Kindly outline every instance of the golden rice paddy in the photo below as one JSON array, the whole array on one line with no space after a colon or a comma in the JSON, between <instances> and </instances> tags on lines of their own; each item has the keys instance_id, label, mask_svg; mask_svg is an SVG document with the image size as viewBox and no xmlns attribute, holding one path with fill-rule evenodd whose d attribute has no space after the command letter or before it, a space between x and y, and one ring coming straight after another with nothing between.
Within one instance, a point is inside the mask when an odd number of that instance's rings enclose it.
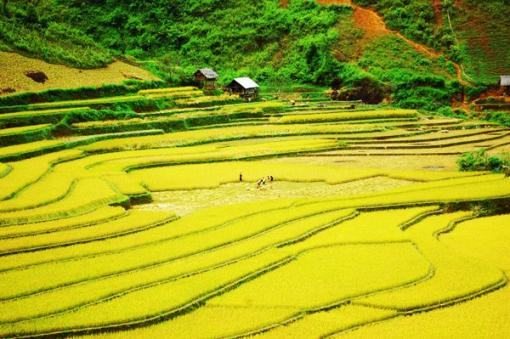
<instances>
[{"instance_id":1,"label":"golden rice paddy","mask_svg":"<svg viewBox=\"0 0 510 339\"><path fill-rule=\"evenodd\" d=\"M508 138L509 130L484 126L467 128L461 120L425 117L411 110L379 109L351 112L310 104L305 112L284 102L235 103L235 97L207 97L193 87L141 91L140 96L173 97L182 105L205 107L178 114L204 116L222 113L257 112L259 119L237 118L227 123L156 135L110 139L62 150L48 148L69 141L65 139L46 140L0 148L1 155L15 154L24 160L0 162L0 337L20 337L215 338L219 337L294 338L400 338L427 337L506 338L510 333L508 322L510 252L509 213L510 180L502 174L455 171L455 155L476 148L480 142L495 149ZM42 127L37 125L4 132L19 133ZM136 121L126 121L123 127L149 119L141 115ZM114 122L101 122L80 127L105 126Z\"/></svg>"}]
</instances>

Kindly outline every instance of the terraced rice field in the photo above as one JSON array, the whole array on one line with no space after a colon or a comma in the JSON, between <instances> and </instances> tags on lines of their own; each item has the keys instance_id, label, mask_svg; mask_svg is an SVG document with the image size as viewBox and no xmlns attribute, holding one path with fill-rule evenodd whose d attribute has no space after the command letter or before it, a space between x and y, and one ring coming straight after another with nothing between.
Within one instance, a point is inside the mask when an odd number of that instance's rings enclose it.
<instances>
[{"instance_id":1,"label":"terraced rice field","mask_svg":"<svg viewBox=\"0 0 510 339\"><path fill-rule=\"evenodd\" d=\"M66 336L172 338L258 337L262 338L359 337L393 338L428 337L506 338L510 333L508 322L510 227L510 180L501 174L455 171L455 160L461 153L485 147L494 152L510 143L510 130L486 123L425 116L414 111L362 106L352 109L325 102L293 106L285 102L271 101L239 104L236 97L208 97L193 87L140 91L139 96L175 100L185 108L140 114L139 118L120 123L103 121L75 125L75 135L0 147L0 256L0 337L47 337ZM43 117L33 124L1 131L0 136L27 133L53 125L52 115L39 110L11 114ZM44 107L79 107L85 104L64 102L37 106ZM269 175L275 179L257 188L256 181ZM179 128L167 128L167 120L184 122ZM123 98L108 98L109 102L121 102Z\"/></svg>"}]
</instances>

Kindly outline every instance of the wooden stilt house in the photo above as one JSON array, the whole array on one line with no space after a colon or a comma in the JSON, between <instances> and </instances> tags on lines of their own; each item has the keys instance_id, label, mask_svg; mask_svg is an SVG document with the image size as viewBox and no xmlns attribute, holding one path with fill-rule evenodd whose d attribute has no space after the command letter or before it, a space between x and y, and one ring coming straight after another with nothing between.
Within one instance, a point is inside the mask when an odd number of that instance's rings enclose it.
<instances>
[{"instance_id":1,"label":"wooden stilt house","mask_svg":"<svg viewBox=\"0 0 510 339\"><path fill-rule=\"evenodd\" d=\"M198 70L194 73L195 79L200 85L201 88L208 90L212 90L216 89L216 83L218 76L218 74L213 70L208 68L204 68Z\"/></svg>"},{"instance_id":2,"label":"wooden stilt house","mask_svg":"<svg viewBox=\"0 0 510 339\"><path fill-rule=\"evenodd\" d=\"M256 99L258 97L259 89L259 85L249 77L240 77L242 78L237 78L232 81L227 87L230 93L238 94L241 97L249 101Z\"/></svg>"}]
</instances>

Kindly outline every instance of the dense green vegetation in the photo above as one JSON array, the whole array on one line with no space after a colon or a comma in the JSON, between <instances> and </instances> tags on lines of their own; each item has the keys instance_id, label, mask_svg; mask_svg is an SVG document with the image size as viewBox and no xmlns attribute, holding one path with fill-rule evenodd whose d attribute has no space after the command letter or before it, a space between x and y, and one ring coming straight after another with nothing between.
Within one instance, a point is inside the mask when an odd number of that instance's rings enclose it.
<instances>
[{"instance_id":1,"label":"dense green vegetation","mask_svg":"<svg viewBox=\"0 0 510 339\"><path fill-rule=\"evenodd\" d=\"M52 1L18 2L3 2L8 4L2 11L0 18L0 50L17 50L33 56L41 57L47 61L55 63L62 63L84 68L101 67L112 61L110 52L95 41L93 37L88 35L73 25L61 22L63 13L59 13L62 9Z\"/></svg>"},{"instance_id":2,"label":"dense green vegetation","mask_svg":"<svg viewBox=\"0 0 510 339\"><path fill-rule=\"evenodd\" d=\"M457 163L461 171L486 171L501 172L510 173L510 161L508 156L492 156L488 155L486 149L482 148L476 152L469 152L465 153L458 159Z\"/></svg>"},{"instance_id":3,"label":"dense green vegetation","mask_svg":"<svg viewBox=\"0 0 510 339\"><path fill-rule=\"evenodd\" d=\"M437 18L430 0L416 0L410 1L396 0L354 0L360 5L372 7L382 14L386 22L391 29L400 31L407 37L436 49L445 51L449 58L463 65L469 81L478 83L496 85L498 75L510 73L510 55L507 48L510 43L510 3L506 0L490 0L486 1L468 0L457 2L450 0L441 0L440 17Z\"/></svg>"},{"instance_id":4,"label":"dense green vegetation","mask_svg":"<svg viewBox=\"0 0 510 339\"><path fill-rule=\"evenodd\" d=\"M435 48L441 48L441 43L442 31L435 26L436 21L434 11L429 0L415 0L411 1L393 0L355 0L356 3L363 6L369 6L374 8L382 14L389 28L400 31L409 38Z\"/></svg>"},{"instance_id":5,"label":"dense green vegetation","mask_svg":"<svg viewBox=\"0 0 510 339\"><path fill-rule=\"evenodd\" d=\"M359 65L382 81L391 83L394 103L404 108L423 108L431 111L450 104L451 98L460 92L460 85L457 80L452 80L455 74L455 70L451 62L447 62L443 59L431 59L416 51L399 37L387 36L374 41L366 47L363 55L359 61Z\"/></svg>"},{"instance_id":6,"label":"dense green vegetation","mask_svg":"<svg viewBox=\"0 0 510 339\"><path fill-rule=\"evenodd\" d=\"M506 74L510 74L510 54L508 50L510 43L510 2L507 0L492 0L488 1L464 0L461 7L452 7L451 16L455 34L458 38L460 43L462 60L468 76L480 83L494 85L498 80L499 75Z\"/></svg>"},{"instance_id":7,"label":"dense green vegetation","mask_svg":"<svg viewBox=\"0 0 510 339\"><path fill-rule=\"evenodd\" d=\"M165 1L151 1L124 3L117 1L78 1L40 0L37 5L13 3L8 6L10 17L1 16L0 39L6 45L40 56L50 61L62 62L81 67L104 66L110 59L106 49L110 54L131 56L140 59L154 59L158 61L147 65L168 80L186 83L197 66L209 66L219 70L224 81L235 75L249 74L261 81L297 80L301 82L322 83L329 81L336 70L337 63L330 52L331 46L338 38L338 32L333 28L341 15L349 15L351 9L339 7L323 7L310 0L293 0L287 9L280 8L278 1L186 1L169 3ZM67 48L76 40L83 41L71 49ZM86 49L89 53L75 54L74 50L80 51ZM17 27L22 27L23 34L19 34Z\"/></svg>"},{"instance_id":8,"label":"dense green vegetation","mask_svg":"<svg viewBox=\"0 0 510 339\"><path fill-rule=\"evenodd\" d=\"M468 77L481 84L493 82L496 74L506 72L510 61L507 51L510 27L507 1L491 0L483 5L470 0L463 2L463 9L449 0L442 2L440 19L428 0L404 1L356 0L357 4L374 8L381 13L389 27L416 41L446 52L447 57L431 58L417 52L400 38L387 36L376 39L363 48L357 43L364 33L354 26L351 7L343 6L320 6L313 0L293 0L283 9L276 0L248 1L193 0L168 4L161 0L126 3L114 0L94 1L39 0L34 2L7 2L7 7L0 14L0 50L12 49L50 61L80 67L96 67L105 65L115 56L135 59L166 81L176 84L190 84L195 68L207 66L219 71L221 85L238 76L249 75L267 88L283 89L303 84L342 86L341 99L361 99L374 104L386 98L399 107L433 110L450 105L453 98L462 93L462 88L455 78L454 60L464 64ZM5 100L19 100L21 105L31 102L91 97L94 89L84 88L75 93L50 91L37 96L27 95ZM132 84L125 88L105 88L98 96L120 95L131 92ZM475 86L464 89L468 96L475 97L487 87ZM488 23L481 32L479 26L465 24L482 20ZM486 47L480 36L491 36ZM450 27L448 16L453 19L453 31ZM487 58L488 50L495 52Z\"/></svg>"}]
</instances>

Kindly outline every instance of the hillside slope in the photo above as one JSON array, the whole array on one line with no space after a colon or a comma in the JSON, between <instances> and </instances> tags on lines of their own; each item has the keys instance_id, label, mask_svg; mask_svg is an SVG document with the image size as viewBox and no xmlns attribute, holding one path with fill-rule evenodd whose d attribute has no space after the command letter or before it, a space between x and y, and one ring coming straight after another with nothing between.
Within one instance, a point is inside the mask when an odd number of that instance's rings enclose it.
<instances>
[{"instance_id":1,"label":"hillside slope","mask_svg":"<svg viewBox=\"0 0 510 339\"><path fill-rule=\"evenodd\" d=\"M453 29L461 45L466 73L471 77L482 83L493 84L498 80L499 75L510 74L510 2L503 0L494 0L481 2L472 0L457 0L451 16Z\"/></svg>"},{"instance_id":2,"label":"hillside slope","mask_svg":"<svg viewBox=\"0 0 510 339\"><path fill-rule=\"evenodd\" d=\"M158 80L158 78L147 71L123 62L117 61L103 68L87 70L78 69L63 65L51 64L41 60L27 57L14 53L0 51L0 95L23 92L36 91L59 88L71 88L87 86L100 86L106 84L120 83L125 80L131 79L146 80ZM36 71L43 72L47 77L44 83L36 82L25 74L31 71Z\"/></svg>"},{"instance_id":3,"label":"hillside slope","mask_svg":"<svg viewBox=\"0 0 510 339\"><path fill-rule=\"evenodd\" d=\"M380 1L372 0L354 0L356 4L372 7L382 15L390 28L398 31L411 40L424 44L439 51L444 51L450 58L463 66L465 79L473 83L495 85L500 74L510 74L510 54L507 49L510 44L510 3L505 0L491 0L485 1L467 0L443 1L437 0L417 0L404 2L387 0Z\"/></svg>"},{"instance_id":4,"label":"hillside slope","mask_svg":"<svg viewBox=\"0 0 510 339\"><path fill-rule=\"evenodd\" d=\"M345 89L344 97L376 101L385 98L400 106L433 110L450 104L453 98L462 100L462 84L466 81L474 85L495 82L497 73L506 71L508 54L504 47L509 35L502 37L508 28L502 28L503 24L487 25L487 36L491 36L498 26L499 34L488 40L499 43L498 48L472 48L461 20L481 17L480 10L487 7L486 18L501 17L493 12L500 8L503 0L490 0L488 6L482 7L469 0L451 2L424 0L405 2L362 0L311 0L209 1L190 0L171 4L162 0L144 2L39 0L35 3L8 2L7 11L0 16L0 50L15 50L50 61L85 68L104 66L115 56L125 56L144 61L147 68L169 82L185 84L191 82L193 72L200 67L212 67L220 73L220 83L224 84L235 76L249 75L262 84L274 88L287 88L302 84L327 85L338 84ZM463 66L463 73L455 62Z\"/></svg>"}]
</instances>

